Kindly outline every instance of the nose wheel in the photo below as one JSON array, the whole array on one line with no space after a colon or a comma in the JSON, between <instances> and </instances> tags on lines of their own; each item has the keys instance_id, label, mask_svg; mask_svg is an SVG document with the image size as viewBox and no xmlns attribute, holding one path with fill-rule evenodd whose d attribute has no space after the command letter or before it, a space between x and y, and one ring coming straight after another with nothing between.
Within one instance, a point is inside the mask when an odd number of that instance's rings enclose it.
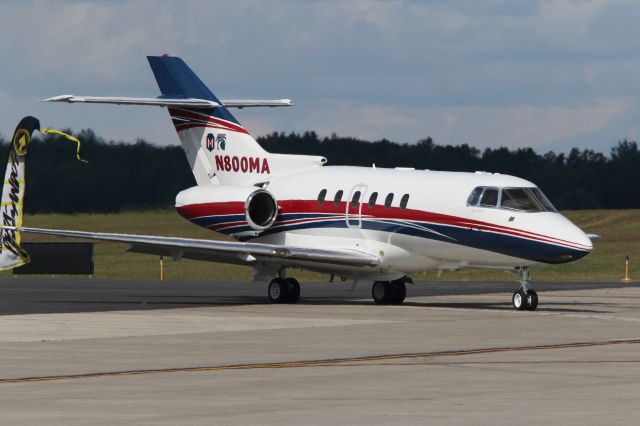
<instances>
[{"instance_id":1,"label":"nose wheel","mask_svg":"<svg viewBox=\"0 0 640 426\"><path fill-rule=\"evenodd\" d=\"M300 286L297 280L291 277L285 278L278 277L273 279L270 283L268 289L268 296L271 302L277 304L294 304L298 302L300 295Z\"/></svg>"},{"instance_id":2,"label":"nose wheel","mask_svg":"<svg viewBox=\"0 0 640 426\"><path fill-rule=\"evenodd\" d=\"M537 309L538 303L538 297L535 291L530 289L526 291L521 288L512 294L512 302L514 309L519 310L526 310L533 311Z\"/></svg>"},{"instance_id":3,"label":"nose wheel","mask_svg":"<svg viewBox=\"0 0 640 426\"><path fill-rule=\"evenodd\" d=\"M523 267L518 270L517 275L519 278L521 286L518 290L513 293L512 300L513 308L519 311L525 310L532 311L536 310L538 305L538 295L534 290L530 288L531 278L527 267Z\"/></svg>"}]
</instances>

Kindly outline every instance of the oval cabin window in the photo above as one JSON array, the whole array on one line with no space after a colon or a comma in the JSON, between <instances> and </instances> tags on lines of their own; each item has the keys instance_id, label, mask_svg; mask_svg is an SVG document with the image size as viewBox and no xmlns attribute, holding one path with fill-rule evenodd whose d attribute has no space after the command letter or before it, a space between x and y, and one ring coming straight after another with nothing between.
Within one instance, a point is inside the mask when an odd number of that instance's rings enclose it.
<instances>
[{"instance_id":1,"label":"oval cabin window","mask_svg":"<svg viewBox=\"0 0 640 426\"><path fill-rule=\"evenodd\" d=\"M400 208L402 209L406 209L409 199L409 194L404 194L401 200L400 204Z\"/></svg>"},{"instance_id":2,"label":"oval cabin window","mask_svg":"<svg viewBox=\"0 0 640 426\"><path fill-rule=\"evenodd\" d=\"M318 196L317 203L319 205L323 205L325 201L326 193L327 195L327 191L326 189L322 189L319 194Z\"/></svg>"},{"instance_id":3,"label":"oval cabin window","mask_svg":"<svg viewBox=\"0 0 640 426\"><path fill-rule=\"evenodd\" d=\"M389 193L386 198L384 204L385 208L390 208L392 204L394 196L394 194L393 193Z\"/></svg>"}]
</instances>

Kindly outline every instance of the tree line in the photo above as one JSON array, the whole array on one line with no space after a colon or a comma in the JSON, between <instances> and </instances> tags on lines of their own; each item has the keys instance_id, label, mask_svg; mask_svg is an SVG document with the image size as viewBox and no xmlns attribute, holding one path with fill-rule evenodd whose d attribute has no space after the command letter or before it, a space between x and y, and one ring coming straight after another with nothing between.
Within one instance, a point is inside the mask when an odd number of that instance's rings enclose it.
<instances>
[{"instance_id":1,"label":"tree line","mask_svg":"<svg viewBox=\"0 0 640 426\"><path fill-rule=\"evenodd\" d=\"M430 137L413 144L401 144L384 139L374 142L337 136L321 137L314 132L298 133L274 133L258 138L258 142L269 152L326 156L330 165L349 165L387 167L413 167L417 169L460 171L486 171L514 175L531 181L539 186L559 209L640 208L640 153L636 142L625 140L619 142L606 154L587 149L574 148L568 154L549 152L540 154L529 148L490 148L480 150L469 145L438 145ZM25 210L29 213L54 212L67 213L90 212L112 212L170 207L174 205L175 195L181 190L196 184L181 146L159 147L141 139L133 143L106 141L91 130L83 130L75 135L83 142L81 154L89 163L78 162L75 158L75 145L57 136L48 135L36 138L31 142L26 174ZM9 143L0 137L0 155L7 158Z\"/></svg>"}]
</instances>

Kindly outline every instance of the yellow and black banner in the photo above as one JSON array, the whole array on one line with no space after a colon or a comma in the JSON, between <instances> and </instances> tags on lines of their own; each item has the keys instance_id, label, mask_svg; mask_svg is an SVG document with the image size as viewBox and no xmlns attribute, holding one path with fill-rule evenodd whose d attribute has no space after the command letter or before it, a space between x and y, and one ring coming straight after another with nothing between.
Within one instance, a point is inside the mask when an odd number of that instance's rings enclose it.
<instances>
[{"instance_id":1,"label":"yellow and black banner","mask_svg":"<svg viewBox=\"0 0 640 426\"><path fill-rule=\"evenodd\" d=\"M15 130L11 142L11 147L4 179L0 208L1 221L0 234L0 270L6 270L21 266L29 262L29 256L20 245L21 239L19 229L22 225L23 219L23 201L26 187L25 178L25 161L33 132L37 130L43 133L60 135L72 141L77 143L77 159L86 162L80 158L80 141L76 138L63 132L52 129L41 129L39 119L29 116L22 119Z\"/></svg>"}]
</instances>

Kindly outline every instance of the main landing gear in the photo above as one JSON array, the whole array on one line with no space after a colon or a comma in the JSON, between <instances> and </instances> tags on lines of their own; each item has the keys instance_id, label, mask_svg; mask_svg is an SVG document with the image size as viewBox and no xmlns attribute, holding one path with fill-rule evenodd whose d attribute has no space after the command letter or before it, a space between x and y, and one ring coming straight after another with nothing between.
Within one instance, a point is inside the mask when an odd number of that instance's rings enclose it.
<instances>
[{"instance_id":1,"label":"main landing gear","mask_svg":"<svg viewBox=\"0 0 640 426\"><path fill-rule=\"evenodd\" d=\"M530 284L532 280L527 267L522 267L517 270L517 275L520 281L521 288L513 293L512 302L514 309L521 311L524 310L535 311L538 305L538 294L532 289L530 289Z\"/></svg>"},{"instance_id":2,"label":"main landing gear","mask_svg":"<svg viewBox=\"0 0 640 426\"><path fill-rule=\"evenodd\" d=\"M402 304L406 296L406 286L404 278L393 281L375 281L372 287L372 296L376 304L393 304L398 305Z\"/></svg>"},{"instance_id":3,"label":"main landing gear","mask_svg":"<svg viewBox=\"0 0 640 426\"><path fill-rule=\"evenodd\" d=\"M283 304L294 304L298 302L300 295L300 286L298 281L290 277L286 278L276 277L270 283L268 289L268 297L272 303Z\"/></svg>"}]
</instances>

